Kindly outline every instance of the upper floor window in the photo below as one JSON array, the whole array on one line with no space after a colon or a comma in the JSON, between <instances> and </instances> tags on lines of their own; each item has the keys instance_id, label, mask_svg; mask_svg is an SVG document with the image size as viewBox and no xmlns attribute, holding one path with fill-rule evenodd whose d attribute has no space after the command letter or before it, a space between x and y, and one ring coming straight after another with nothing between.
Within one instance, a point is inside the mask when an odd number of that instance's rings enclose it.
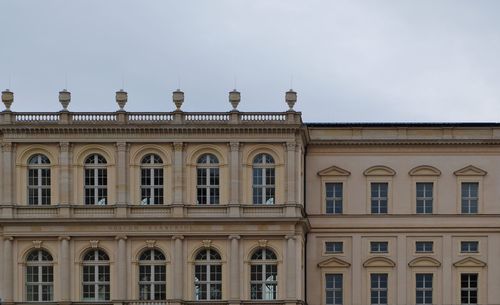
<instances>
[{"instance_id":1,"label":"upper floor window","mask_svg":"<svg viewBox=\"0 0 500 305\"><path fill-rule=\"evenodd\" d=\"M198 158L197 163L197 204L219 204L220 195L219 186L220 182L219 167L219 161L215 155L211 154L204 154Z\"/></svg>"},{"instance_id":2,"label":"upper floor window","mask_svg":"<svg viewBox=\"0 0 500 305\"><path fill-rule=\"evenodd\" d=\"M83 292L82 296L84 301L103 301L110 300L110 264L108 255L103 251L99 249L90 249L84 256L82 266L83 281L82 284Z\"/></svg>"},{"instance_id":3,"label":"upper floor window","mask_svg":"<svg viewBox=\"0 0 500 305\"><path fill-rule=\"evenodd\" d=\"M461 187L461 212L464 214L474 214L478 213L478 195L479 183L475 182L462 182Z\"/></svg>"},{"instance_id":4,"label":"upper floor window","mask_svg":"<svg viewBox=\"0 0 500 305\"><path fill-rule=\"evenodd\" d=\"M166 300L166 267L165 263L166 259L163 253L155 249L148 249L142 253L139 259L139 294L140 300Z\"/></svg>"},{"instance_id":5,"label":"upper floor window","mask_svg":"<svg viewBox=\"0 0 500 305\"><path fill-rule=\"evenodd\" d=\"M342 214L343 210L343 184L339 182L334 183L326 183L325 185L326 197L325 195L326 201L326 214Z\"/></svg>"},{"instance_id":6,"label":"upper floor window","mask_svg":"<svg viewBox=\"0 0 500 305\"><path fill-rule=\"evenodd\" d=\"M106 159L102 156L98 154L92 154L85 159L84 170L84 181L85 201L84 201L86 205L107 205L107 164Z\"/></svg>"},{"instance_id":7,"label":"upper floor window","mask_svg":"<svg viewBox=\"0 0 500 305\"><path fill-rule=\"evenodd\" d=\"M416 185L416 214L433 214L433 183L423 182L417 182Z\"/></svg>"},{"instance_id":8,"label":"upper floor window","mask_svg":"<svg viewBox=\"0 0 500 305\"><path fill-rule=\"evenodd\" d=\"M479 251L479 242L477 241L462 241L461 244L461 253L478 253Z\"/></svg>"},{"instance_id":9,"label":"upper floor window","mask_svg":"<svg viewBox=\"0 0 500 305\"><path fill-rule=\"evenodd\" d=\"M371 182L371 214L388 214L388 183L377 183Z\"/></svg>"},{"instance_id":10,"label":"upper floor window","mask_svg":"<svg viewBox=\"0 0 500 305\"><path fill-rule=\"evenodd\" d=\"M417 241L415 244L415 249L417 253L428 253L433 252L433 242L431 241Z\"/></svg>"},{"instance_id":11,"label":"upper floor window","mask_svg":"<svg viewBox=\"0 0 500 305\"><path fill-rule=\"evenodd\" d=\"M343 242L325 242L325 253L329 254L342 253L343 253Z\"/></svg>"},{"instance_id":12,"label":"upper floor window","mask_svg":"<svg viewBox=\"0 0 500 305\"><path fill-rule=\"evenodd\" d=\"M40 154L36 154L29 159L28 164L28 205L51 205L51 175L50 160L44 155Z\"/></svg>"},{"instance_id":13,"label":"upper floor window","mask_svg":"<svg viewBox=\"0 0 500 305\"><path fill-rule=\"evenodd\" d=\"M261 248L256 250L251 257L250 285L251 300L275 300L277 297L277 258L275 253L270 248Z\"/></svg>"},{"instance_id":14,"label":"upper floor window","mask_svg":"<svg viewBox=\"0 0 500 305\"><path fill-rule=\"evenodd\" d=\"M388 253L388 242L370 242L370 252L373 253Z\"/></svg>"},{"instance_id":15,"label":"upper floor window","mask_svg":"<svg viewBox=\"0 0 500 305\"><path fill-rule=\"evenodd\" d=\"M148 154L142 159L141 164L141 205L147 205L164 204L164 187L163 189L164 180L163 161L158 155L154 154Z\"/></svg>"},{"instance_id":16,"label":"upper floor window","mask_svg":"<svg viewBox=\"0 0 500 305\"><path fill-rule=\"evenodd\" d=\"M253 169L252 173L253 177L253 204L275 204L275 162L272 156L268 154L262 153L256 156L253 161Z\"/></svg>"},{"instance_id":17,"label":"upper floor window","mask_svg":"<svg viewBox=\"0 0 500 305\"><path fill-rule=\"evenodd\" d=\"M195 290L195 300L221 300L222 296L222 273L221 256L215 249L202 249L196 256L195 261L195 284L194 282Z\"/></svg>"},{"instance_id":18,"label":"upper floor window","mask_svg":"<svg viewBox=\"0 0 500 305\"><path fill-rule=\"evenodd\" d=\"M34 302L53 301L53 258L49 253L43 250L34 250L28 254L26 261L26 301Z\"/></svg>"},{"instance_id":19,"label":"upper floor window","mask_svg":"<svg viewBox=\"0 0 500 305\"><path fill-rule=\"evenodd\" d=\"M326 305L340 305L344 304L343 301L343 274L325 274L325 281L326 285L325 289L326 299Z\"/></svg>"}]
</instances>

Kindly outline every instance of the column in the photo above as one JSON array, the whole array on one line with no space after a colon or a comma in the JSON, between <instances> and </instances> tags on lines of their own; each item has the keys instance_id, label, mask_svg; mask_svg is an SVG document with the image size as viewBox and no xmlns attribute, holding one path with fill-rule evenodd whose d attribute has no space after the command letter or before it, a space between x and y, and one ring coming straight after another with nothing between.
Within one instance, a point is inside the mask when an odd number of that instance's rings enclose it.
<instances>
[{"instance_id":1,"label":"column","mask_svg":"<svg viewBox=\"0 0 500 305\"><path fill-rule=\"evenodd\" d=\"M13 266L14 268L13 253L13 237L4 237L3 246L4 253L3 258L4 267L3 270L3 302L13 302L13 281L14 283L13 275L14 271Z\"/></svg>"},{"instance_id":2,"label":"column","mask_svg":"<svg viewBox=\"0 0 500 305\"><path fill-rule=\"evenodd\" d=\"M69 174L70 167L70 163L69 154L70 144L67 142L60 142L59 163L60 167L59 168L59 203L62 205L68 205L70 202L70 172Z\"/></svg>"},{"instance_id":3,"label":"column","mask_svg":"<svg viewBox=\"0 0 500 305\"><path fill-rule=\"evenodd\" d=\"M126 241L127 237L123 235L120 235L115 238L117 241L117 270L118 292L117 299L121 301L127 299L127 281L128 277L127 270L127 264Z\"/></svg>"},{"instance_id":4,"label":"column","mask_svg":"<svg viewBox=\"0 0 500 305\"><path fill-rule=\"evenodd\" d=\"M183 246L183 242L184 236L180 235L176 235L171 238L174 240L174 251L173 266L172 264L174 276L173 289L173 299L178 300L183 300L184 276L184 263Z\"/></svg>"},{"instance_id":5,"label":"column","mask_svg":"<svg viewBox=\"0 0 500 305\"><path fill-rule=\"evenodd\" d=\"M229 201L230 209L229 214L233 217L240 217L239 208L240 200L239 196L240 192L240 181L239 177L240 167L240 159L239 155L240 151L240 142L229 142L230 150L230 196Z\"/></svg>"},{"instance_id":6,"label":"column","mask_svg":"<svg viewBox=\"0 0 500 305\"><path fill-rule=\"evenodd\" d=\"M292 235L288 235L284 237L287 241L287 249L286 253L287 255L286 264L285 269L286 267L286 278L287 276L286 285L286 300L296 300L297 298L296 294L297 288L296 284L297 280L296 268L298 263L296 257L296 236Z\"/></svg>"},{"instance_id":7,"label":"column","mask_svg":"<svg viewBox=\"0 0 500 305\"><path fill-rule=\"evenodd\" d=\"M240 296L240 279L241 275L240 270L239 249L239 245L240 235L229 235L230 245L230 255L229 274L229 278L230 304L239 304Z\"/></svg>"},{"instance_id":8,"label":"column","mask_svg":"<svg viewBox=\"0 0 500 305\"><path fill-rule=\"evenodd\" d=\"M12 183L14 179L13 174L13 164L12 160L13 152L13 143L7 142L2 144L3 157L2 164L3 174L3 184L2 188L3 192L3 204L8 205L13 204L13 195L12 188L13 184Z\"/></svg>"},{"instance_id":9,"label":"column","mask_svg":"<svg viewBox=\"0 0 500 305\"><path fill-rule=\"evenodd\" d=\"M117 185L116 189L117 195L117 204L122 205L127 205L127 165L126 154L127 146L126 142L116 142L117 158Z\"/></svg>"},{"instance_id":10,"label":"column","mask_svg":"<svg viewBox=\"0 0 500 305\"><path fill-rule=\"evenodd\" d=\"M71 275L70 277L71 271L70 248L69 241L70 243L70 237L66 236L59 237L60 243L60 266L61 300L63 302L71 302Z\"/></svg>"},{"instance_id":11,"label":"column","mask_svg":"<svg viewBox=\"0 0 500 305\"><path fill-rule=\"evenodd\" d=\"M174 142L173 145L174 154L173 161L173 182L174 186L173 191L173 206L174 204L173 215L176 217L183 217L183 206L182 208L183 200L183 169L184 165L183 158L183 152L184 144L181 142Z\"/></svg>"}]
</instances>

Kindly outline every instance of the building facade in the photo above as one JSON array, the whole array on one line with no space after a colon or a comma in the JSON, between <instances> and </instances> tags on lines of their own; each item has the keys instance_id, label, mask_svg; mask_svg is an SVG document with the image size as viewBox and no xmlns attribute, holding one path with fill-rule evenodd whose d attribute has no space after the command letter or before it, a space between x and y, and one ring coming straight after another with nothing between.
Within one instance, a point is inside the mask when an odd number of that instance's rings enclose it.
<instances>
[{"instance_id":1,"label":"building facade","mask_svg":"<svg viewBox=\"0 0 500 305\"><path fill-rule=\"evenodd\" d=\"M497 202L500 171L500 124L339 124L303 123L299 112L294 111L296 92L285 93L289 111L277 113L247 113L238 111L239 92L230 92L231 112L189 113L180 110L185 97L181 91L173 92L174 112L140 113L125 111L127 92L116 92L119 111L108 113L80 113L67 111L71 95L66 91L60 92L61 112L23 113L9 111L14 94L5 90L1 97L7 109L0 114L0 235L0 297L6 305L39 302L66 304L182 305L187 304L275 305L458 304L500 304L500 263L500 206Z\"/></svg>"}]
</instances>

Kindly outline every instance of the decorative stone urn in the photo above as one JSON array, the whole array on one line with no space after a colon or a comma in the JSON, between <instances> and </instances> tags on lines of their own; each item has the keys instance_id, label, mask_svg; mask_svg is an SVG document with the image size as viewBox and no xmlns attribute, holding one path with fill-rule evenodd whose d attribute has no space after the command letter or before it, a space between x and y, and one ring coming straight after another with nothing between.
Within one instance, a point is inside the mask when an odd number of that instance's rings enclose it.
<instances>
[{"instance_id":1,"label":"decorative stone urn","mask_svg":"<svg viewBox=\"0 0 500 305\"><path fill-rule=\"evenodd\" d=\"M184 92L183 92L179 89L177 89L177 90L173 92L172 99L173 97L173 103L174 103L176 107L176 111L181 111L181 109L180 109L184 101Z\"/></svg>"},{"instance_id":2,"label":"decorative stone urn","mask_svg":"<svg viewBox=\"0 0 500 305\"><path fill-rule=\"evenodd\" d=\"M4 110L7 111L11 111L10 108L13 102L14 98L14 93L12 92L8 89L6 89L6 90L2 92L2 101L4 104L6 109Z\"/></svg>"},{"instance_id":3,"label":"decorative stone urn","mask_svg":"<svg viewBox=\"0 0 500 305\"><path fill-rule=\"evenodd\" d=\"M229 101L231 104L233 108L233 110L237 110L237 106L239 105L241 97L240 92L238 92L235 88L234 90L229 92Z\"/></svg>"},{"instance_id":4,"label":"decorative stone urn","mask_svg":"<svg viewBox=\"0 0 500 305\"><path fill-rule=\"evenodd\" d=\"M127 102L128 98L128 93L122 89L120 89L120 90L116 92L116 103L117 103L119 107L119 111L125 111L124 108Z\"/></svg>"},{"instance_id":5,"label":"decorative stone urn","mask_svg":"<svg viewBox=\"0 0 500 305\"><path fill-rule=\"evenodd\" d=\"M285 97L286 103L287 103L289 107L289 111L293 111L293 108L295 104L297 101L297 93L291 89L290 90L286 92Z\"/></svg>"},{"instance_id":6,"label":"decorative stone urn","mask_svg":"<svg viewBox=\"0 0 500 305\"><path fill-rule=\"evenodd\" d=\"M63 108L62 111L68 111L68 109L67 108L70 103L71 99L71 93L65 89L63 89L63 90L59 92L59 101L61 104Z\"/></svg>"}]
</instances>

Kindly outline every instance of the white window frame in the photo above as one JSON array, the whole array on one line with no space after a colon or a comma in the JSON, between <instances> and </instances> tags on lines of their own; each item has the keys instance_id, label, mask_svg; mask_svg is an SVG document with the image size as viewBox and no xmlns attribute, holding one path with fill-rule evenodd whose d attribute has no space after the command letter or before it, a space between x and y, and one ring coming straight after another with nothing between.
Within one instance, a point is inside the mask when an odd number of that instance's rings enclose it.
<instances>
[{"instance_id":1,"label":"white window frame","mask_svg":"<svg viewBox=\"0 0 500 305\"><path fill-rule=\"evenodd\" d=\"M166 283L167 285L166 276L167 278L166 269L166 259L164 254L160 251L156 249L147 249L141 253L138 266L139 266L139 273L138 271L139 279L138 283L139 285L139 298L141 301L158 300L166 300ZM149 270L150 280L141 280L141 273L140 271L141 267L145 267ZM156 288L155 287L162 284L163 288L164 298L155 298ZM144 286L150 286L149 294L149 298L142 298L141 287ZM166 279L162 281L157 278L161 276L156 272L156 267L162 267L164 272L163 276ZM149 260L143 260L142 257L146 252L149 252L150 258ZM155 255L157 251L162 259L156 259Z\"/></svg>"},{"instance_id":2,"label":"white window frame","mask_svg":"<svg viewBox=\"0 0 500 305\"><path fill-rule=\"evenodd\" d=\"M156 154L151 153L144 156L141 161L140 172L140 187L141 205L155 205L164 204L165 199L164 188L164 174L163 161L161 157ZM149 180L147 184L143 184L143 172L144 170L149 172ZM150 196L147 198L143 197L143 190L149 190ZM158 201L156 201L155 191L161 192L161 196L158 196ZM161 183L155 185L155 178L160 178ZM155 176L157 171L159 171L158 176L160 177Z\"/></svg>"},{"instance_id":3,"label":"white window frame","mask_svg":"<svg viewBox=\"0 0 500 305\"><path fill-rule=\"evenodd\" d=\"M271 205L275 204L276 194L276 163L274 159L270 154L266 153L258 153L254 158L252 164L252 203L259 205ZM262 184L254 184L256 170L261 172ZM256 189L260 189L261 193L260 201L256 201L256 195L255 193ZM267 193L268 189L272 193L272 197L268 198ZM262 162L256 163L256 158L261 157ZM267 184L268 177L274 183Z\"/></svg>"},{"instance_id":4,"label":"white window frame","mask_svg":"<svg viewBox=\"0 0 500 305\"><path fill-rule=\"evenodd\" d=\"M222 285L222 262L220 254L217 250L211 248L207 248L202 250L198 252L197 257L200 253L205 252L206 258L202 260L196 258L194 266L194 299L197 301L222 300L223 296ZM205 273L206 281L197 281L196 270L196 266L200 266ZM211 277L212 270L211 266L219 267L220 273L220 280L212 280ZM205 286L206 292L206 298L202 299L197 293L197 285ZM219 297L212 297L211 290L215 287L220 287L219 293ZM218 259L211 259L211 251L217 254Z\"/></svg>"},{"instance_id":5,"label":"white window frame","mask_svg":"<svg viewBox=\"0 0 500 305\"><path fill-rule=\"evenodd\" d=\"M108 185L109 181L107 166L107 160L100 154L95 153L86 157L84 163L84 205L108 205ZM87 184L87 170L93 171L93 184ZM87 203L86 201L87 197L86 192L88 189L94 191L93 198L91 202ZM106 184L99 184L99 173L100 169L104 173ZM99 196L99 191L104 189L105 196ZM99 161L99 157L103 159L104 163ZM91 162L87 162L92 158L93 159Z\"/></svg>"},{"instance_id":6,"label":"white window frame","mask_svg":"<svg viewBox=\"0 0 500 305\"><path fill-rule=\"evenodd\" d=\"M196 203L200 205L216 205L220 204L221 195L220 192L220 181L221 177L220 162L218 158L214 154L210 153L204 153L197 159L196 172ZM206 203L201 203L199 199L198 192L199 189L205 189L206 193ZM216 170L218 184L211 184L210 177L210 173L211 169ZM204 184L198 184L199 180L200 180L199 173L200 170L205 172ZM209 156L215 160L215 163L210 163L210 159L206 159L204 163L199 161L205 156ZM217 190L217 196L214 196L213 201L210 194L212 189Z\"/></svg>"},{"instance_id":7,"label":"white window frame","mask_svg":"<svg viewBox=\"0 0 500 305\"><path fill-rule=\"evenodd\" d=\"M29 253L26 262L26 278L25 282L26 292L25 296L27 302L49 302L53 301L54 295L54 276L53 259L51 255L47 251L39 249L40 250L34 250ZM28 282L28 271L29 267L37 269L38 277L36 282ZM35 287L38 291L38 299L29 299L28 294L28 286ZM43 301L43 288L46 287L50 290L49 299ZM36 253L37 259L35 260L29 260L30 256L34 253ZM49 278L49 273L52 280L44 282L43 280L44 276ZM47 259L44 258L44 255L47 256ZM46 271L44 274L44 269Z\"/></svg>"},{"instance_id":8,"label":"white window frame","mask_svg":"<svg viewBox=\"0 0 500 305\"><path fill-rule=\"evenodd\" d=\"M51 173L51 166L50 159L46 155L40 154L35 154L29 158L28 162L27 185L27 201L28 205L32 206L41 205L51 205L52 194L51 185L52 180ZM37 176L35 184L30 184L32 171L37 171ZM48 202L46 203L43 202L43 192L48 190ZM35 191L34 202L32 203L30 202L31 198L30 193L33 189ZM49 183L45 185L42 183L44 178L48 180ZM43 175L45 171L48 175Z\"/></svg>"},{"instance_id":9,"label":"white window frame","mask_svg":"<svg viewBox=\"0 0 500 305\"><path fill-rule=\"evenodd\" d=\"M109 301L111 292L110 289L110 281L101 281L99 280L101 272L99 271L99 267L107 267L107 271L109 279L111 278L109 255L102 250L98 249L91 249L85 253L84 258L88 254L93 251L94 253L94 260L82 260L82 301ZM84 267L94 267L94 277L92 281L84 281ZM84 286L94 286L94 298L84 298ZM107 298L101 299L99 297L99 287L102 286L108 288ZM106 260L99 260L99 253L100 251L105 254L108 259Z\"/></svg>"},{"instance_id":10,"label":"white window frame","mask_svg":"<svg viewBox=\"0 0 500 305\"><path fill-rule=\"evenodd\" d=\"M278 282L278 277L279 273L276 253L272 250L268 248L260 248L253 252L252 257L260 250L262 254L260 259L251 259L250 264L250 277L252 266L260 266L261 277L263 279L259 281L254 281L250 278L250 300L276 300L278 297L278 291L279 287ZM261 286L262 298L256 298L252 293L252 286L254 285ZM266 271L269 269L275 269L275 279L268 280ZM275 259L267 259L267 253L269 251ZM266 287L270 285L274 287L274 290L266 291Z\"/></svg>"}]
</instances>

